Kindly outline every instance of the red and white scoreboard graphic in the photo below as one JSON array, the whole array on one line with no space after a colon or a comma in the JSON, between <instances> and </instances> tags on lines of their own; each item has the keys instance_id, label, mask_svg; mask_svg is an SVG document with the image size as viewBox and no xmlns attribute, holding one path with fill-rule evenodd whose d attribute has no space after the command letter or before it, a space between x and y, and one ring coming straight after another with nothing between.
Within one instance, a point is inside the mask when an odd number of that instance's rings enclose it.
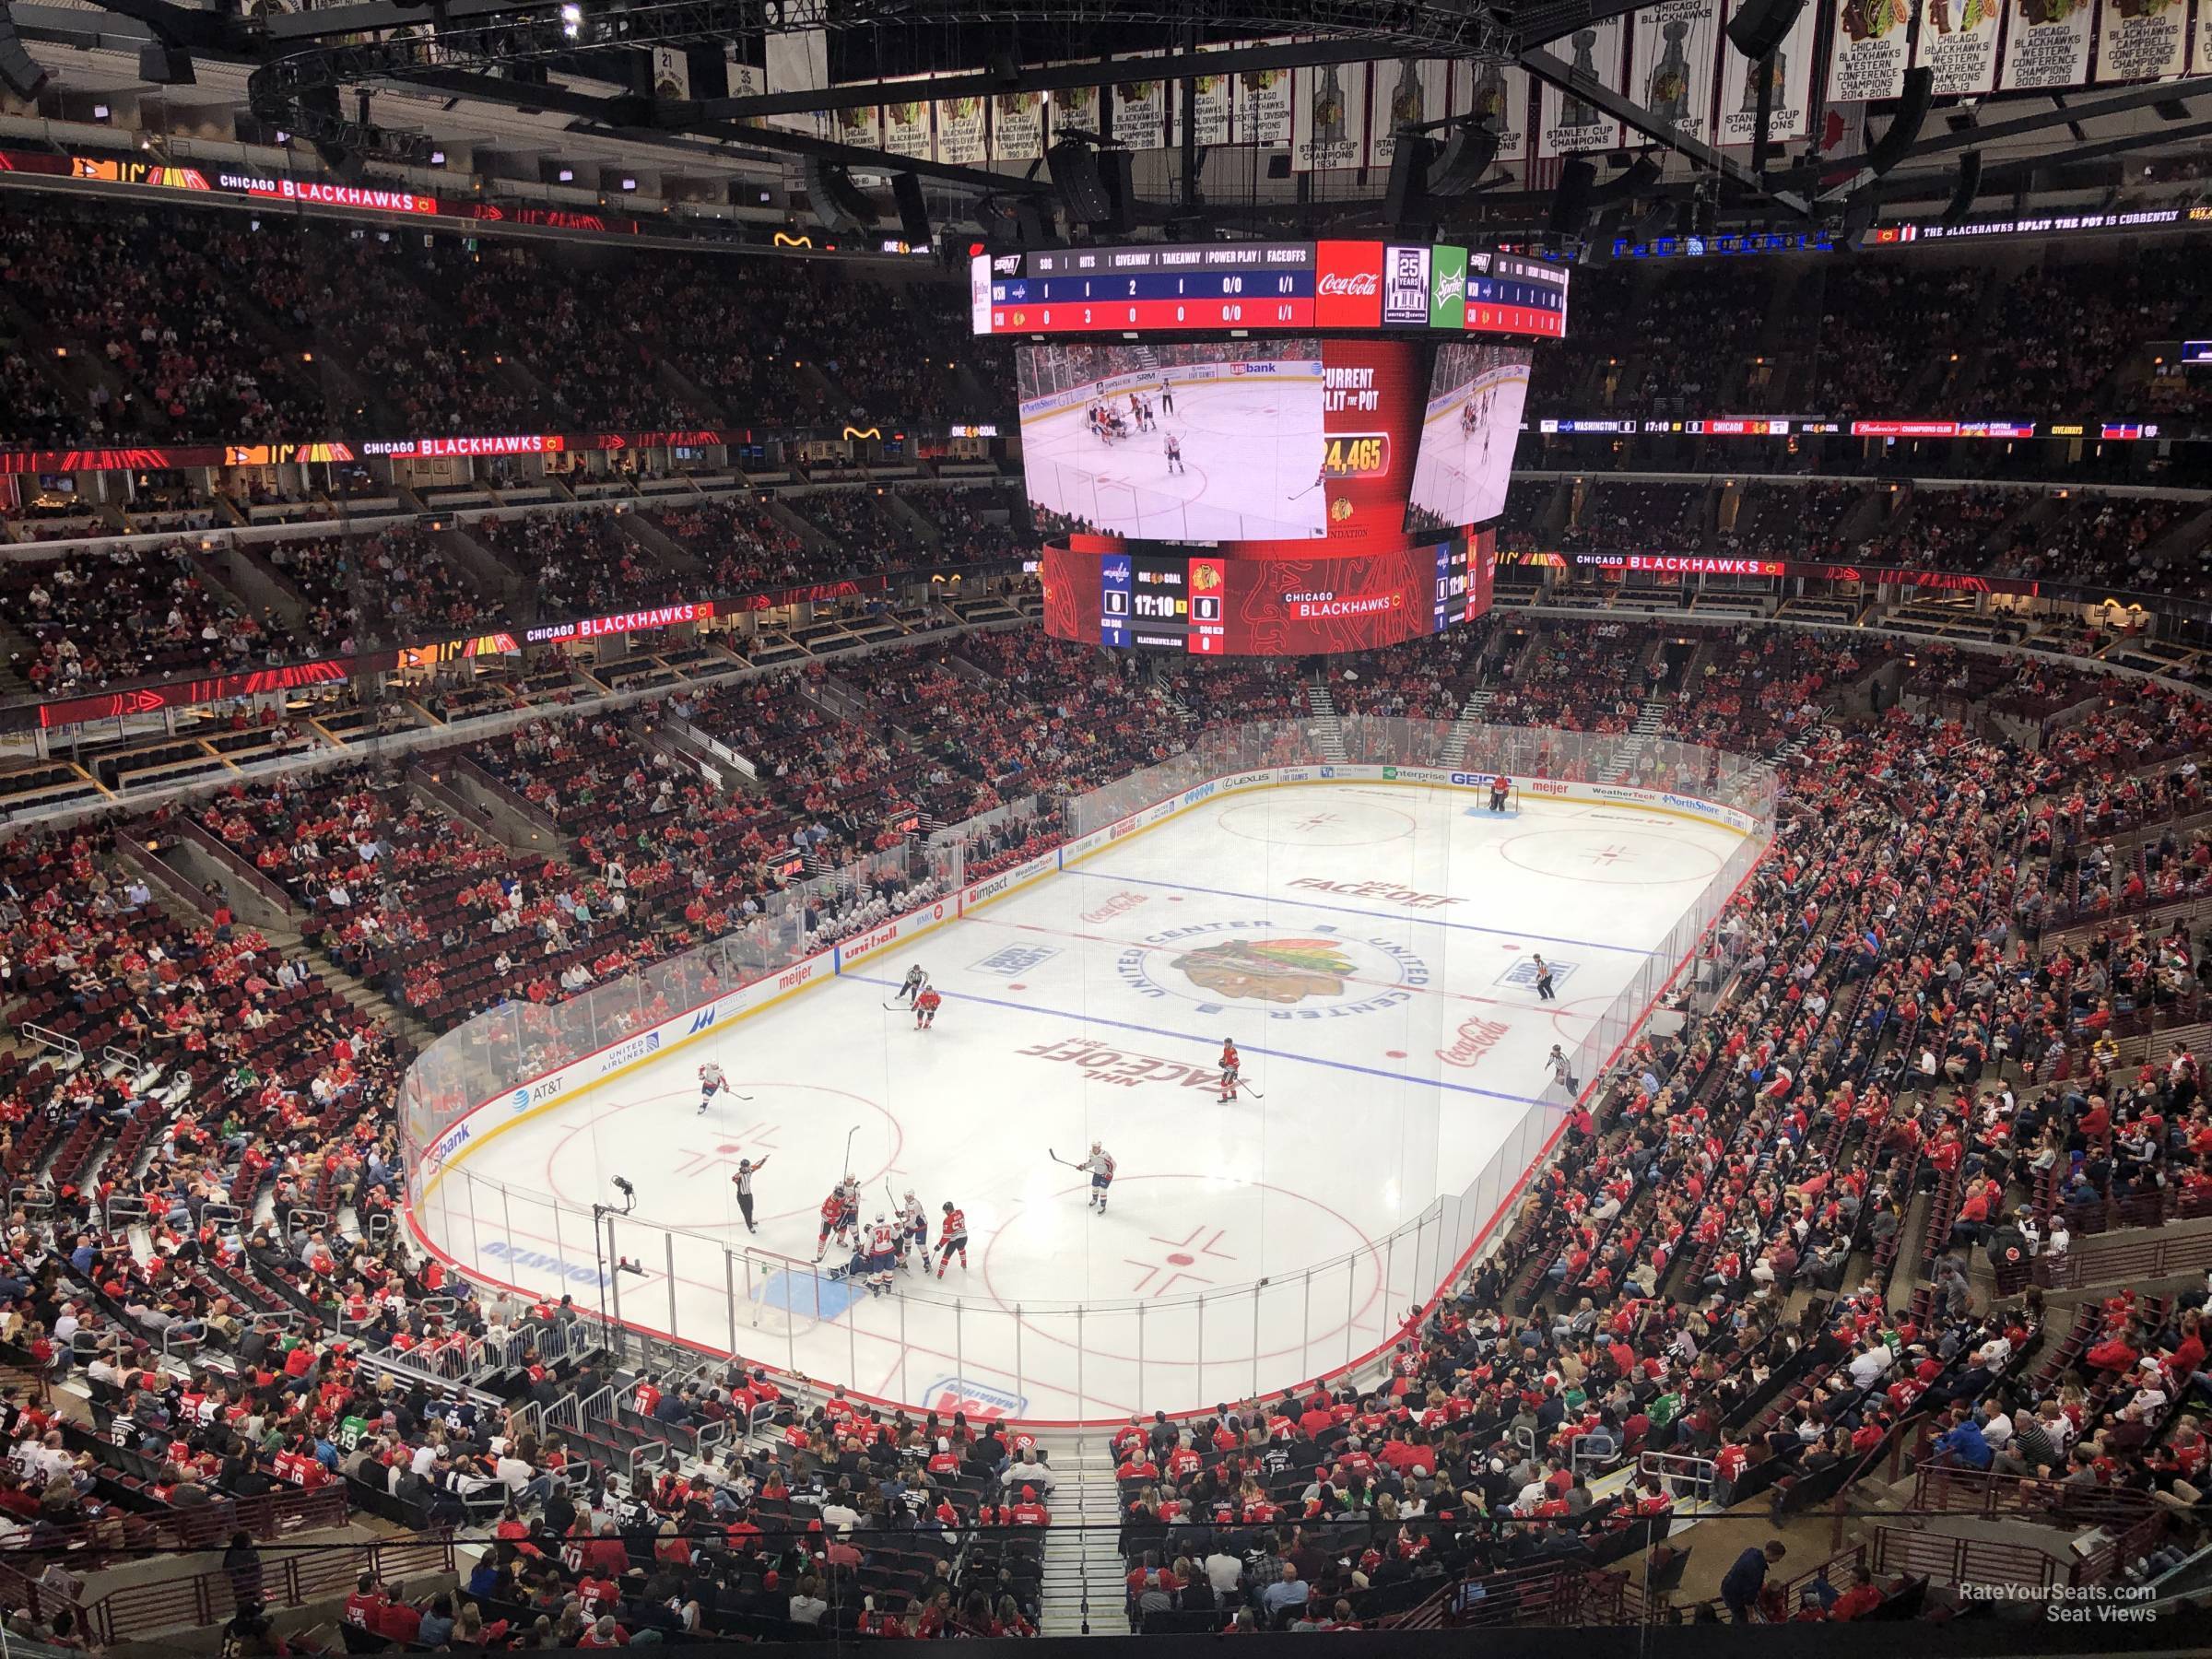
<instances>
[{"instance_id":1,"label":"red and white scoreboard graphic","mask_svg":"<svg viewBox=\"0 0 2212 1659\"><path fill-rule=\"evenodd\" d=\"M1198 331L1254 333L1409 330L1564 337L1569 271L1517 253L1441 245L1322 240L1314 242L1173 244L1061 249L972 256L971 285L972 331L978 335L1018 335Z\"/></svg>"},{"instance_id":2,"label":"red and white scoreboard graphic","mask_svg":"<svg viewBox=\"0 0 2212 1659\"><path fill-rule=\"evenodd\" d=\"M1493 594L1494 532L1484 530L1470 535L1344 549L1326 543L1248 544L1217 552L1187 552L1162 546L1124 546L1109 537L1078 535L1043 553L1044 629L1055 637L1143 652L1171 652L1206 656L1322 654L1371 649L1444 630L1488 611Z\"/></svg>"}]
</instances>

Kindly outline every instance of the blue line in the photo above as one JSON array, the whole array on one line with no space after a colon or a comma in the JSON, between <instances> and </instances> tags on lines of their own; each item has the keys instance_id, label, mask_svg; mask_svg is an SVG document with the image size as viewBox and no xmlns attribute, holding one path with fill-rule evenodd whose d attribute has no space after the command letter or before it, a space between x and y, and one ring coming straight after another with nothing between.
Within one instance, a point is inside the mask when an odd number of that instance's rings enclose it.
<instances>
[{"instance_id":1,"label":"blue line","mask_svg":"<svg viewBox=\"0 0 2212 1659\"><path fill-rule=\"evenodd\" d=\"M1167 1029L1083 1014L939 988L940 994L947 998L1104 1026L1211 1046L1210 1040ZM1255 1044L1246 1046L1246 1052L1374 1077L1395 1082L1427 1086L1430 1080L1345 1062L1275 1050ZM1538 1098L1514 1095L1437 1079L1434 1088L1532 1106L1545 1106L1548 1103ZM894 989L900 982L848 972L841 977Z\"/></svg>"},{"instance_id":2,"label":"blue line","mask_svg":"<svg viewBox=\"0 0 2212 1659\"><path fill-rule=\"evenodd\" d=\"M1298 894L1288 893L1274 897L1077 868L1065 868L1063 873L1090 878L1242 900L1265 904L1294 904L1301 908L1345 913L1382 922L1406 921L1418 925L1482 933L1501 936L1650 957L1663 954L1657 950L1620 946L1606 943L1445 921L1431 916L1366 912L1351 907L1317 902Z\"/></svg>"}]
</instances>

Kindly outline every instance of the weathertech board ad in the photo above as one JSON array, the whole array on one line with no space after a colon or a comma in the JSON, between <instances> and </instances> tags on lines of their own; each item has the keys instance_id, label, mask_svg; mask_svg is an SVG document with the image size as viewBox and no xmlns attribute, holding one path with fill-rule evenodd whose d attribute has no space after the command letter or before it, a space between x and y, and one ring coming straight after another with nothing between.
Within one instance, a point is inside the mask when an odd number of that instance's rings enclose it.
<instances>
[{"instance_id":1,"label":"weathertech board ad","mask_svg":"<svg viewBox=\"0 0 2212 1659\"><path fill-rule=\"evenodd\" d=\"M1195 655L1288 655L1347 652L1394 643L1479 615L1488 608L1487 571L1476 573L1461 543L1399 543L1369 550L1309 554L1295 550L1193 555L1163 549L1100 548L1097 538L1080 537L1085 546L1047 547L1043 559L1045 631L1057 637L1143 651L1169 651Z\"/></svg>"}]
</instances>

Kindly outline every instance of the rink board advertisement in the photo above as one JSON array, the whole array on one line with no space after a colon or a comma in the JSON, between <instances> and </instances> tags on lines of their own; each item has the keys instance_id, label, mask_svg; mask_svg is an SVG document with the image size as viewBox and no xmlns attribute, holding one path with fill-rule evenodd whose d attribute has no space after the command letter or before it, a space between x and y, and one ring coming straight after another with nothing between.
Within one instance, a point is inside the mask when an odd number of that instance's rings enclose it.
<instances>
[{"instance_id":1,"label":"rink board advertisement","mask_svg":"<svg viewBox=\"0 0 2212 1659\"><path fill-rule=\"evenodd\" d=\"M438 1130L419 1153L412 1210L418 1238L437 1248L422 1229L421 1218L441 1177L509 1126L543 1112L615 1077L761 1011L902 944L1220 796L1256 789L1350 783L1451 788L1486 796L1498 774L1416 766L1312 764L1250 770L1200 782L1103 827L760 978L541 1074L514 1083ZM1530 798L1634 808L1710 823L1744 837L1759 832L1759 821L1739 809L1692 795L1620 785L1515 776L1507 779Z\"/></svg>"},{"instance_id":2,"label":"rink board advertisement","mask_svg":"<svg viewBox=\"0 0 2212 1659\"><path fill-rule=\"evenodd\" d=\"M1240 549L1235 556L1102 546L1095 536L1044 550L1044 629L1054 637L1131 649L1217 656L1330 653L1366 649L1430 633L1488 611L1494 538L1487 531L1468 540L1402 541L1393 547L1312 554L1293 543L1272 550Z\"/></svg>"}]
</instances>

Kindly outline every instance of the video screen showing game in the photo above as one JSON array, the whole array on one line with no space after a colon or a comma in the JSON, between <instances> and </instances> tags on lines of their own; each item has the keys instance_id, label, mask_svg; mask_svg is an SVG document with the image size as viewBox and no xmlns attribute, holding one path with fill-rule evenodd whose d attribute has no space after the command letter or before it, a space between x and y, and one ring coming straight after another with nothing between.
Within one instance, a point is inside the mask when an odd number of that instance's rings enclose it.
<instances>
[{"instance_id":1,"label":"video screen showing game","mask_svg":"<svg viewBox=\"0 0 2212 1659\"><path fill-rule=\"evenodd\" d=\"M1429 534L1488 522L1502 512L1530 378L1530 357L1526 347L1450 341L1436 349L1417 458L1407 498L1406 529L1412 534Z\"/></svg>"},{"instance_id":2,"label":"video screen showing game","mask_svg":"<svg viewBox=\"0 0 2212 1659\"><path fill-rule=\"evenodd\" d=\"M1146 541L1211 542L1320 537L1327 533L1322 347L1314 338L1137 345L1053 344L1018 347L1017 368L1026 486L1037 526L1048 534L1088 531Z\"/></svg>"}]
</instances>

